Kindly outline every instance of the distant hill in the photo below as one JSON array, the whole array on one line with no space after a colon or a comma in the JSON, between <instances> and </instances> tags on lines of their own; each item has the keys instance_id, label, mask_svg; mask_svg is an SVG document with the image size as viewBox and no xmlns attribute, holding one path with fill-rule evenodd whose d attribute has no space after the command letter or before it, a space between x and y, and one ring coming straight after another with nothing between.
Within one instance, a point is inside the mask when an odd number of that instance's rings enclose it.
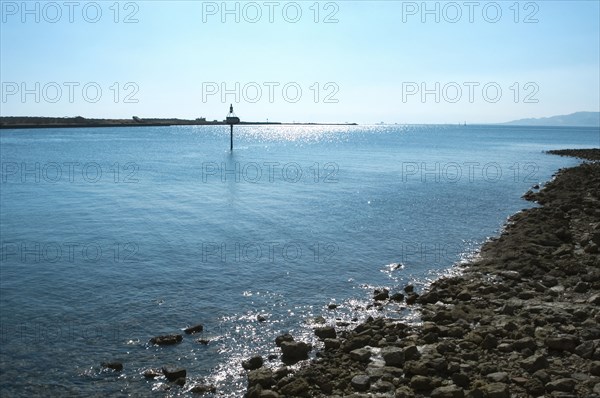
<instances>
[{"instance_id":1,"label":"distant hill","mask_svg":"<svg viewBox=\"0 0 600 398\"><path fill-rule=\"evenodd\" d=\"M577 112L567 115L562 115L539 118L532 118L522 119L500 124L509 125L540 126L570 126L593 127L600 127L600 112Z\"/></svg>"}]
</instances>

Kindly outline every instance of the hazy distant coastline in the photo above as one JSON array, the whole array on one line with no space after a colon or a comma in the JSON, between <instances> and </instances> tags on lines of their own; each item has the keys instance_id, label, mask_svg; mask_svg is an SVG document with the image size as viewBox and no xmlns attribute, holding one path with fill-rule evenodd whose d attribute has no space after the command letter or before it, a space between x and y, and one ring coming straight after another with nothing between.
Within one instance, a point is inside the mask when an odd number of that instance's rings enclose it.
<instances>
[{"instance_id":1,"label":"hazy distant coastline","mask_svg":"<svg viewBox=\"0 0 600 398\"><path fill-rule=\"evenodd\" d=\"M227 125L226 121L218 120L209 121L203 118L193 120L189 119L167 118L163 119L159 118L139 118L135 117L130 119L91 119L85 118L80 117L0 117L0 129L48 128L70 128L93 127L137 127L160 126L187 125ZM356 125L356 123L294 123L272 122L261 122L241 121L239 125Z\"/></svg>"},{"instance_id":2,"label":"hazy distant coastline","mask_svg":"<svg viewBox=\"0 0 600 398\"><path fill-rule=\"evenodd\" d=\"M600 127L600 112L576 112L568 115L558 115L549 117L520 119L508 122L501 123L499 124L506 125L538 126L556 126L589 127Z\"/></svg>"}]
</instances>

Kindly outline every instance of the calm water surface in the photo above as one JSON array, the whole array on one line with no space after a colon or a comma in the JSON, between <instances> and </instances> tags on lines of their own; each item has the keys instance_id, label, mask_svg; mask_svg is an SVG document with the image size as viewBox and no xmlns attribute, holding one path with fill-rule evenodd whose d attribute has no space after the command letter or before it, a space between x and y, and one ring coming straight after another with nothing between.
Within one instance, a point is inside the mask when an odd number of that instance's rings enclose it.
<instances>
[{"instance_id":1,"label":"calm water surface","mask_svg":"<svg viewBox=\"0 0 600 398\"><path fill-rule=\"evenodd\" d=\"M365 309L376 286L398 290L410 282L422 287L474 252L488 236L496 235L509 215L532 205L520 198L533 185L548 181L559 168L577 164L578 160L543 154L548 149L600 147L599 129L480 126L319 126L235 127L235 152L230 153L227 126L177 127L22 130L0 130L2 174L0 202L1 253L0 272L0 391L11 396L188 396L187 388L168 389L163 380L146 381L140 373L148 367L179 366L188 369L188 387L200 381L215 384L222 395L239 397L246 383L240 360L254 354L278 354L273 339L284 331L311 341L314 317L323 316L328 323L382 313ZM153 347L146 344L151 336L175 332L201 322L206 330L174 347ZM119 374L100 370L100 361L121 360L126 368ZM388 306L385 314L397 317L410 316L404 308ZM329 302L341 305L334 312L327 309ZM198 344L197 337L210 340L209 345ZM268 321L256 322L259 314Z\"/></svg>"}]
</instances>

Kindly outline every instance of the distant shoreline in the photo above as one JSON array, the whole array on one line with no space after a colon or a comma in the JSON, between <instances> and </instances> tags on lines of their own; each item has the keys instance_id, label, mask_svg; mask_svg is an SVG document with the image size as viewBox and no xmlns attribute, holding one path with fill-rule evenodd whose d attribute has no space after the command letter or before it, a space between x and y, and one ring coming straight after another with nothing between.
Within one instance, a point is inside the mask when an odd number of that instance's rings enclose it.
<instances>
[{"instance_id":1,"label":"distant shoreline","mask_svg":"<svg viewBox=\"0 0 600 398\"><path fill-rule=\"evenodd\" d=\"M191 120L187 119L177 119L173 118L165 119L157 119L153 118L147 119L136 118L128 119L88 119L81 117L64 118L44 117L0 117L0 129L36 129L59 128L114 127L146 127L169 126L192 126L215 125L227 125L226 121L209 121L202 119ZM238 125L322 125L326 126L357 125L356 123L295 123L273 122L246 122L242 121Z\"/></svg>"}]
</instances>

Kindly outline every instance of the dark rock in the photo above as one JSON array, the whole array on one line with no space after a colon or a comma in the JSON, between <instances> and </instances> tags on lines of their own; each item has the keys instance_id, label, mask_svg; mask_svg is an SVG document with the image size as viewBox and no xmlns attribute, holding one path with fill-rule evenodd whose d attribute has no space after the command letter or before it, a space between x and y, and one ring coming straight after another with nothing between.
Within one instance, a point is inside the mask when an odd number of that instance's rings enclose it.
<instances>
[{"instance_id":1,"label":"dark rock","mask_svg":"<svg viewBox=\"0 0 600 398\"><path fill-rule=\"evenodd\" d=\"M468 388L470 384L470 379L468 375L464 373L454 373L452 376L452 381L457 385L464 388Z\"/></svg>"},{"instance_id":2,"label":"dark rock","mask_svg":"<svg viewBox=\"0 0 600 398\"><path fill-rule=\"evenodd\" d=\"M471 295L467 290L462 290L457 296L457 298L461 301L467 301L471 300L472 296Z\"/></svg>"},{"instance_id":3,"label":"dark rock","mask_svg":"<svg viewBox=\"0 0 600 398\"><path fill-rule=\"evenodd\" d=\"M337 349L339 348L341 344L339 340L337 339L325 339L324 341L325 349L328 350L332 350Z\"/></svg>"},{"instance_id":4,"label":"dark rock","mask_svg":"<svg viewBox=\"0 0 600 398\"><path fill-rule=\"evenodd\" d=\"M208 385L200 384L201 385L196 385L192 387L189 391L192 393L199 394L216 393L216 387L212 385Z\"/></svg>"},{"instance_id":5,"label":"dark rock","mask_svg":"<svg viewBox=\"0 0 600 398\"><path fill-rule=\"evenodd\" d=\"M548 367L548 363L547 359L543 356L539 355L533 355L520 361L520 366L528 372L533 373L538 370L543 369Z\"/></svg>"},{"instance_id":6,"label":"dark rock","mask_svg":"<svg viewBox=\"0 0 600 398\"><path fill-rule=\"evenodd\" d=\"M489 333L484 337L484 338L481 344L482 347L486 349L492 349L496 348L498 344L498 340L493 334Z\"/></svg>"},{"instance_id":7,"label":"dark rock","mask_svg":"<svg viewBox=\"0 0 600 398\"><path fill-rule=\"evenodd\" d=\"M414 390L419 391L424 391L433 390L435 386L432 379L429 377L424 376L420 375L416 375L411 378L410 385Z\"/></svg>"},{"instance_id":8,"label":"dark rock","mask_svg":"<svg viewBox=\"0 0 600 398\"><path fill-rule=\"evenodd\" d=\"M504 383L508 382L509 378L509 377L508 373L504 372L495 372L487 375L486 377L489 381L494 382L500 382Z\"/></svg>"},{"instance_id":9,"label":"dark rock","mask_svg":"<svg viewBox=\"0 0 600 398\"><path fill-rule=\"evenodd\" d=\"M546 390L549 392L557 391L566 392L571 392L575 389L576 381L570 378L562 378L550 382L545 385Z\"/></svg>"},{"instance_id":10,"label":"dark rock","mask_svg":"<svg viewBox=\"0 0 600 398\"><path fill-rule=\"evenodd\" d=\"M262 357L260 356L255 356L242 362L242 367L247 370L254 370L259 368L262 367L264 362Z\"/></svg>"},{"instance_id":11,"label":"dark rock","mask_svg":"<svg viewBox=\"0 0 600 398\"><path fill-rule=\"evenodd\" d=\"M596 344L592 341L586 341L576 347L574 351L574 353L581 357L585 359L592 359L596 348Z\"/></svg>"},{"instance_id":12,"label":"dark rock","mask_svg":"<svg viewBox=\"0 0 600 398\"><path fill-rule=\"evenodd\" d=\"M406 286L405 285L404 290L406 293L410 293L414 292L414 285L410 284Z\"/></svg>"},{"instance_id":13,"label":"dark rock","mask_svg":"<svg viewBox=\"0 0 600 398\"><path fill-rule=\"evenodd\" d=\"M115 371L119 372L123 370L123 364L120 362L102 362L101 365L102 367L107 369L111 369Z\"/></svg>"},{"instance_id":14,"label":"dark rock","mask_svg":"<svg viewBox=\"0 0 600 398\"><path fill-rule=\"evenodd\" d=\"M357 391L365 391L369 389L370 384L370 380L369 376L365 375L355 375L351 380L351 384L353 388Z\"/></svg>"},{"instance_id":15,"label":"dark rock","mask_svg":"<svg viewBox=\"0 0 600 398\"><path fill-rule=\"evenodd\" d=\"M186 383L186 379L185 377L181 377L174 380L173 383L178 385L180 386L184 386Z\"/></svg>"},{"instance_id":16,"label":"dark rock","mask_svg":"<svg viewBox=\"0 0 600 398\"><path fill-rule=\"evenodd\" d=\"M369 349L365 348L360 348L350 352L350 358L356 361L365 363L369 362L371 356L371 352Z\"/></svg>"},{"instance_id":17,"label":"dark rock","mask_svg":"<svg viewBox=\"0 0 600 398\"><path fill-rule=\"evenodd\" d=\"M578 293L584 293L588 292L590 288L590 284L586 282L581 282L581 281L577 283L574 288L574 291Z\"/></svg>"},{"instance_id":18,"label":"dark rock","mask_svg":"<svg viewBox=\"0 0 600 398\"><path fill-rule=\"evenodd\" d=\"M533 338L529 337L525 337L520 339L513 342L512 345L515 349L521 351L519 350L528 349L534 352L537 348L537 347L536 343Z\"/></svg>"},{"instance_id":19,"label":"dark rock","mask_svg":"<svg viewBox=\"0 0 600 398\"><path fill-rule=\"evenodd\" d=\"M192 326L185 329L184 330L185 333L188 334L193 334L204 331L203 330L203 325L199 324L198 325Z\"/></svg>"},{"instance_id":20,"label":"dark rock","mask_svg":"<svg viewBox=\"0 0 600 398\"><path fill-rule=\"evenodd\" d=\"M600 361L593 361L590 365L590 374L594 375L595 376L600 376Z\"/></svg>"},{"instance_id":21,"label":"dark rock","mask_svg":"<svg viewBox=\"0 0 600 398\"><path fill-rule=\"evenodd\" d=\"M287 333L276 337L275 341L276 345L276 346L280 347L281 345L281 343L285 341L290 342L294 341L294 337Z\"/></svg>"},{"instance_id":22,"label":"dark rock","mask_svg":"<svg viewBox=\"0 0 600 398\"><path fill-rule=\"evenodd\" d=\"M347 339L349 340L346 340L342 347L344 351L348 353L353 350L359 348L369 345L371 339L370 336L366 335L360 335Z\"/></svg>"},{"instance_id":23,"label":"dark rock","mask_svg":"<svg viewBox=\"0 0 600 398\"><path fill-rule=\"evenodd\" d=\"M398 293L394 293L390 298L392 301L401 302L404 300L404 294L397 292Z\"/></svg>"},{"instance_id":24,"label":"dark rock","mask_svg":"<svg viewBox=\"0 0 600 398\"><path fill-rule=\"evenodd\" d=\"M547 338L545 341L546 346L551 349L559 351L563 351L574 352L576 347L579 345L579 337L572 335L560 335Z\"/></svg>"},{"instance_id":25,"label":"dark rock","mask_svg":"<svg viewBox=\"0 0 600 398\"><path fill-rule=\"evenodd\" d=\"M269 388L274 384L273 373L271 369L267 368L258 368L260 369L253 370L248 373L248 386L251 387L258 385L264 388Z\"/></svg>"},{"instance_id":26,"label":"dark rock","mask_svg":"<svg viewBox=\"0 0 600 398\"><path fill-rule=\"evenodd\" d=\"M175 334L173 335L167 335L157 336L150 339L150 343L154 345L173 345L179 343L183 340L183 336L179 334Z\"/></svg>"},{"instance_id":27,"label":"dark rock","mask_svg":"<svg viewBox=\"0 0 600 398\"><path fill-rule=\"evenodd\" d=\"M485 386L484 389L486 398L510 398L510 394L509 389L507 384L501 383L492 383Z\"/></svg>"},{"instance_id":28,"label":"dark rock","mask_svg":"<svg viewBox=\"0 0 600 398\"><path fill-rule=\"evenodd\" d=\"M294 397L309 397L309 392L310 386L305 379L300 377L293 380L289 383L285 385L280 389L281 393L287 396Z\"/></svg>"},{"instance_id":29,"label":"dark rock","mask_svg":"<svg viewBox=\"0 0 600 398\"><path fill-rule=\"evenodd\" d=\"M405 360L410 360L419 359L421 355L419 351L418 350L417 346L413 345L411 345L404 348L404 354Z\"/></svg>"},{"instance_id":30,"label":"dark rock","mask_svg":"<svg viewBox=\"0 0 600 398\"><path fill-rule=\"evenodd\" d=\"M387 366L400 367L404 364L405 360L405 353L402 349L395 347L385 347L381 349L381 354Z\"/></svg>"},{"instance_id":31,"label":"dark rock","mask_svg":"<svg viewBox=\"0 0 600 398\"><path fill-rule=\"evenodd\" d=\"M204 345L208 345L208 344L210 341L206 339L197 339L196 341L201 344Z\"/></svg>"},{"instance_id":32,"label":"dark rock","mask_svg":"<svg viewBox=\"0 0 600 398\"><path fill-rule=\"evenodd\" d=\"M287 362L295 362L309 358L308 357L308 353L313 349L310 345L303 342L287 341L283 341L280 346L282 351L282 359Z\"/></svg>"},{"instance_id":33,"label":"dark rock","mask_svg":"<svg viewBox=\"0 0 600 398\"><path fill-rule=\"evenodd\" d=\"M335 309L339 306L337 304L331 303L328 305L328 309L331 310Z\"/></svg>"},{"instance_id":34,"label":"dark rock","mask_svg":"<svg viewBox=\"0 0 600 398\"><path fill-rule=\"evenodd\" d=\"M464 398L464 393L463 389L455 385L447 385L449 386L444 386L436 388L432 391L430 397L433 398Z\"/></svg>"},{"instance_id":35,"label":"dark rock","mask_svg":"<svg viewBox=\"0 0 600 398\"><path fill-rule=\"evenodd\" d=\"M412 305L415 304L419 296L419 295L415 293L411 293L407 296L406 301L406 302L408 305Z\"/></svg>"},{"instance_id":36,"label":"dark rock","mask_svg":"<svg viewBox=\"0 0 600 398\"><path fill-rule=\"evenodd\" d=\"M337 334L335 328L331 326L327 326L323 327L315 328L314 333L315 331L315 335L321 339L332 338L336 338Z\"/></svg>"},{"instance_id":37,"label":"dark rock","mask_svg":"<svg viewBox=\"0 0 600 398\"><path fill-rule=\"evenodd\" d=\"M373 299L377 301L381 301L386 300L389 298L389 290L385 289L381 290L375 290L374 293Z\"/></svg>"},{"instance_id":38,"label":"dark rock","mask_svg":"<svg viewBox=\"0 0 600 398\"><path fill-rule=\"evenodd\" d=\"M544 384L539 379L535 378L531 379L529 379L523 386L528 393L529 394L536 397L543 396L545 389Z\"/></svg>"},{"instance_id":39,"label":"dark rock","mask_svg":"<svg viewBox=\"0 0 600 398\"><path fill-rule=\"evenodd\" d=\"M259 314L258 316L257 314L257 321L260 322L265 322L267 320L265 316Z\"/></svg>"},{"instance_id":40,"label":"dark rock","mask_svg":"<svg viewBox=\"0 0 600 398\"><path fill-rule=\"evenodd\" d=\"M172 368L164 367L163 366L162 371L166 378L170 381L174 381L180 378L185 378L187 373L185 369L181 368Z\"/></svg>"},{"instance_id":41,"label":"dark rock","mask_svg":"<svg viewBox=\"0 0 600 398\"><path fill-rule=\"evenodd\" d=\"M143 373L144 378L153 379L162 375L162 370L156 369L154 369L150 368L152 369L146 369Z\"/></svg>"}]
</instances>

